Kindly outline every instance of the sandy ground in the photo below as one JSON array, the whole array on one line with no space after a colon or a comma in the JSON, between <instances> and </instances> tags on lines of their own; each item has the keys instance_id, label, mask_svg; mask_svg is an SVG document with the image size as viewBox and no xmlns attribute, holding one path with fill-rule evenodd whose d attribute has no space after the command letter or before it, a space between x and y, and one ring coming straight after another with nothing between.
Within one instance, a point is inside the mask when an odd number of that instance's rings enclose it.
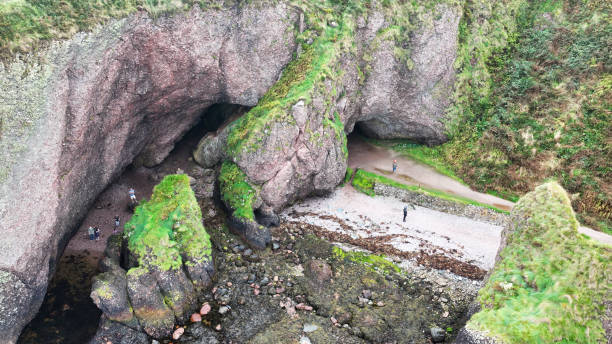
<instances>
[{"instance_id":1,"label":"sandy ground","mask_svg":"<svg viewBox=\"0 0 612 344\"><path fill-rule=\"evenodd\" d=\"M366 142L358 136L351 135L348 142L349 158L348 165L353 168L361 168L368 171L383 175L398 182L406 184L419 185L426 187L440 190L450 194L464 197L505 210L510 210L514 204L513 202L496 197L492 195L485 194L472 190L467 186L451 178L439 173L432 168L414 161L392 150L381 147L374 146ZM392 174L392 164L393 160L397 160L398 168L396 172Z\"/></svg>"},{"instance_id":2,"label":"sandy ground","mask_svg":"<svg viewBox=\"0 0 612 344\"><path fill-rule=\"evenodd\" d=\"M403 208L405 204L394 198L377 196L371 197L357 191L349 185L336 190L330 196L310 198L285 210L282 214L284 220L296 219L300 221L323 227L329 230L347 234L354 238L369 238L375 241L377 237L387 236L387 242L403 252L413 252L423 250L430 254L442 254L487 270L493 266L500 239L502 227L417 206L413 209L409 208L407 219L403 222Z\"/></svg>"},{"instance_id":3,"label":"sandy ground","mask_svg":"<svg viewBox=\"0 0 612 344\"><path fill-rule=\"evenodd\" d=\"M494 206L500 209L509 210L513 207L514 203L494 196L477 192L451 178L439 173L432 168L414 161L391 150L369 144L358 136L351 135L348 142L349 158L349 166L353 168L361 168L368 171L384 175L389 178L401 183L425 186L452 194L465 197L482 203ZM607 244L612 245L612 236L586 227L582 226L577 230L597 241ZM398 166L396 173L392 173L392 160L397 160Z\"/></svg>"},{"instance_id":4,"label":"sandy ground","mask_svg":"<svg viewBox=\"0 0 612 344\"><path fill-rule=\"evenodd\" d=\"M134 188L138 200L147 199L151 196L154 186L158 184L165 175L175 173L179 168L189 172L196 165L191 158L191 153L201 135L196 132L192 132L181 141L162 164L153 168L140 168L128 167L118 180L111 184L98 198L79 227L78 231L69 242L66 248L67 252L89 251L93 257L101 257L106 246L106 242L113 233L114 227L114 216L119 215L121 223L119 232L123 230L123 226L131 217L132 213L128 206L130 202L128 192L130 187ZM98 226L101 231L100 240L94 241L89 240L88 231L89 226Z\"/></svg>"}]
</instances>

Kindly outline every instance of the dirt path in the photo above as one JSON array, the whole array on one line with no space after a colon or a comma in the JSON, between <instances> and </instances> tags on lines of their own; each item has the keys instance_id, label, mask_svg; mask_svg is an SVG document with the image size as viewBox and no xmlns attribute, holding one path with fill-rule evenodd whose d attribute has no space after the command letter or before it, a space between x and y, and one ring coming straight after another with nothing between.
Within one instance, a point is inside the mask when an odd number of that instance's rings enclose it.
<instances>
[{"instance_id":1,"label":"dirt path","mask_svg":"<svg viewBox=\"0 0 612 344\"><path fill-rule=\"evenodd\" d=\"M414 161L392 150L372 145L366 142L358 136L350 136L348 141L349 159L348 163L350 168L361 168L368 171L384 175L389 178L401 183L407 184L418 185L440 190L450 194L464 197L505 210L510 210L515 203L491 195L485 194L472 190L467 186L447 176L440 174L432 168ZM392 164L393 160L397 160L398 170L392 174Z\"/></svg>"}]
</instances>

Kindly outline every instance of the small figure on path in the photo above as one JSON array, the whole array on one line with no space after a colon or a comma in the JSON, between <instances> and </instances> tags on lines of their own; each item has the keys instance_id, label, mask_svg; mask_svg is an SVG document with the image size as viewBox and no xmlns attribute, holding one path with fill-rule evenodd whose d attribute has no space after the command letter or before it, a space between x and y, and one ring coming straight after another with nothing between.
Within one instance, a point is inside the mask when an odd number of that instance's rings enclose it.
<instances>
[{"instance_id":1,"label":"small figure on path","mask_svg":"<svg viewBox=\"0 0 612 344\"><path fill-rule=\"evenodd\" d=\"M91 226L89 226L88 231L89 236L89 240L93 241L95 238L95 231L93 227Z\"/></svg>"},{"instance_id":2,"label":"small figure on path","mask_svg":"<svg viewBox=\"0 0 612 344\"><path fill-rule=\"evenodd\" d=\"M100 231L99 227L95 226L97 227L94 227L94 232L95 240L98 241L100 237Z\"/></svg>"},{"instance_id":3,"label":"small figure on path","mask_svg":"<svg viewBox=\"0 0 612 344\"><path fill-rule=\"evenodd\" d=\"M114 227L113 234L117 233L118 230L120 226L120 218L117 214L114 218Z\"/></svg>"},{"instance_id":4,"label":"small figure on path","mask_svg":"<svg viewBox=\"0 0 612 344\"><path fill-rule=\"evenodd\" d=\"M406 222L406 220L408 209L408 205L405 205L403 209L403 222ZM409 204L412 208L414 210L416 209L413 204L409 203Z\"/></svg>"},{"instance_id":5,"label":"small figure on path","mask_svg":"<svg viewBox=\"0 0 612 344\"><path fill-rule=\"evenodd\" d=\"M135 190L132 188L130 188L128 192L132 203L133 204L137 203L136 197L135 194Z\"/></svg>"},{"instance_id":6,"label":"small figure on path","mask_svg":"<svg viewBox=\"0 0 612 344\"><path fill-rule=\"evenodd\" d=\"M393 160L392 169L393 167L393 173L395 173L397 169L397 160Z\"/></svg>"}]
</instances>

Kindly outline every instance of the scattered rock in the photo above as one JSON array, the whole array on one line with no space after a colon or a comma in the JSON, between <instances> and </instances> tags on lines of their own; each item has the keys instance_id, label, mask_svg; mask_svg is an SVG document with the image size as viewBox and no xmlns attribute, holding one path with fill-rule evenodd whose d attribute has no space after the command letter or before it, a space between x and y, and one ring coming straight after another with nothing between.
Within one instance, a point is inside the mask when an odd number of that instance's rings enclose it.
<instances>
[{"instance_id":1,"label":"scattered rock","mask_svg":"<svg viewBox=\"0 0 612 344\"><path fill-rule=\"evenodd\" d=\"M173 332L172 337L174 340L178 340L184 334L185 330L183 327L179 327Z\"/></svg>"},{"instance_id":2,"label":"scattered rock","mask_svg":"<svg viewBox=\"0 0 612 344\"><path fill-rule=\"evenodd\" d=\"M303 332L308 333L316 331L319 327L317 325L313 324L304 324L303 331Z\"/></svg>"},{"instance_id":3,"label":"scattered rock","mask_svg":"<svg viewBox=\"0 0 612 344\"><path fill-rule=\"evenodd\" d=\"M430 329L430 333L432 337L432 339L435 343L439 343L444 341L446 332L441 328L439 327L433 327L431 328Z\"/></svg>"},{"instance_id":4,"label":"scattered rock","mask_svg":"<svg viewBox=\"0 0 612 344\"><path fill-rule=\"evenodd\" d=\"M305 336L302 336L300 339L300 344L311 344L311 342L309 338Z\"/></svg>"},{"instance_id":5,"label":"scattered rock","mask_svg":"<svg viewBox=\"0 0 612 344\"><path fill-rule=\"evenodd\" d=\"M199 313L195 313L191 315L190 320L192 322L201 322L202 320L202 318L200 314Z\"/></svg>"},{"instance_id":6,"label":"scattered rock","mask_svg":"<svg viewBox=\"0 0 612 344\"><path fill-rule=\"evenodd\" d=\"M307 266L307 271L310 272L310 276L313 282L319 286L321 286L332 278L332 270L330 266L323 260L316 259L310 261Z\"/></svg>"},{"instance_id":7,"label":"scattered rock","mask_svg":"<svg viewBox=\"0 0 612 344\"><path fill-rule=\"evenodd\" d=\"M202 307L201 308L199 313L202 315L206 315L211 311L211 307L209 303L204 303Z\"/></svg>"},{"instance_id":8,"label":"scattered rock","mask_svg":"<svg viewBox=\"0 0 612 344\"><path fill-rule=\"evenodd\" d=\"M223 306L221 307L220 307L218 311L219 313L219 314L223 315L230 311L231 307L227 306Z\"/></svg>"}]
</instances>

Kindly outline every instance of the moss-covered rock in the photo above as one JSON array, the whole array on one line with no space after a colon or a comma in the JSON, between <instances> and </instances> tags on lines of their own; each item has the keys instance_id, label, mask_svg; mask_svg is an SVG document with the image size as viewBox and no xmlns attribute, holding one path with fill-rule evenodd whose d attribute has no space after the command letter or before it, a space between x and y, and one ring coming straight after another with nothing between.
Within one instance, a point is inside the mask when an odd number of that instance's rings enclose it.
<instances>
[{"instance_id":1,"label":"moss-covered rock","mask_svg":"<svg viewBox=\"0 0 612 344\"><path fill-rule=\"evenodd\" d=\"M141 328L152 337L159 338L167 336L171 333L175 320L186 321L191 313L197 308L198 294L210 285L214 270L214 264L212 258L212 247L209 236L202 224L201 211L190 185L190 181L188 175L168 175L155 187L150 200L141 202L130 221L126 223L123 239L119 236L112 236L105 251L106 256L101 264L104 272L96 277L91 295L93 300L109 319L122 323L133 328ZM134 265L127 273L119 266L121 255L135 257Z\"/></svg>"},{"instance_id":2,"label":"moss-covered rock","mask_svg":"<svg viewBox=\"0 0 612 344\"><path fill-rule=\"evenodd\" d=\"M219 179L221 198L224 203L231 213L229 223L231 229L240 235L251 245L257 248L263 249L270 241L270 233L267 227L259 224L256 220L254 210L261 205L261 201L259 197L259 187L255 187L249 182L245 173L234 163L229 161L225 161L221 168Z\"/></svg>"},{"instance_id":3,"label":"moss-covered rock","mask_svg":"<svg viewBox=\"0 0 612 344\"><path fill-rule=\"evenodd\" d=\"M108 319L122 323L132 328L139 329L138 321L134 315L127 292L127 283L125 271L121 270L115 271L108 271L100 274L94 277L91 294L90 295L94 303L105 314Z\"/></svg>"},{"instance_id":4,"label":"moss-covered rock","mask_svg":"<svg viewBox=\"0 0 612 344\"><path fill-rule=\"evenodd\" d=\"M611 289L609 264L612 258L612 249L579 235L577 231L578 223L566 192L554 181L540 186L520 199L512 211L511 221L504 231L496 265L486 285L479 293L478 302L482 310L473 316L460 337L460 343L476 343L479 336L492 342L509 343L523 343L527 342L550 343L562 341L580 343L605 343L605 334L602 324L602 311L605 299L609 297Z\"/></svg>"}]
</instances>

